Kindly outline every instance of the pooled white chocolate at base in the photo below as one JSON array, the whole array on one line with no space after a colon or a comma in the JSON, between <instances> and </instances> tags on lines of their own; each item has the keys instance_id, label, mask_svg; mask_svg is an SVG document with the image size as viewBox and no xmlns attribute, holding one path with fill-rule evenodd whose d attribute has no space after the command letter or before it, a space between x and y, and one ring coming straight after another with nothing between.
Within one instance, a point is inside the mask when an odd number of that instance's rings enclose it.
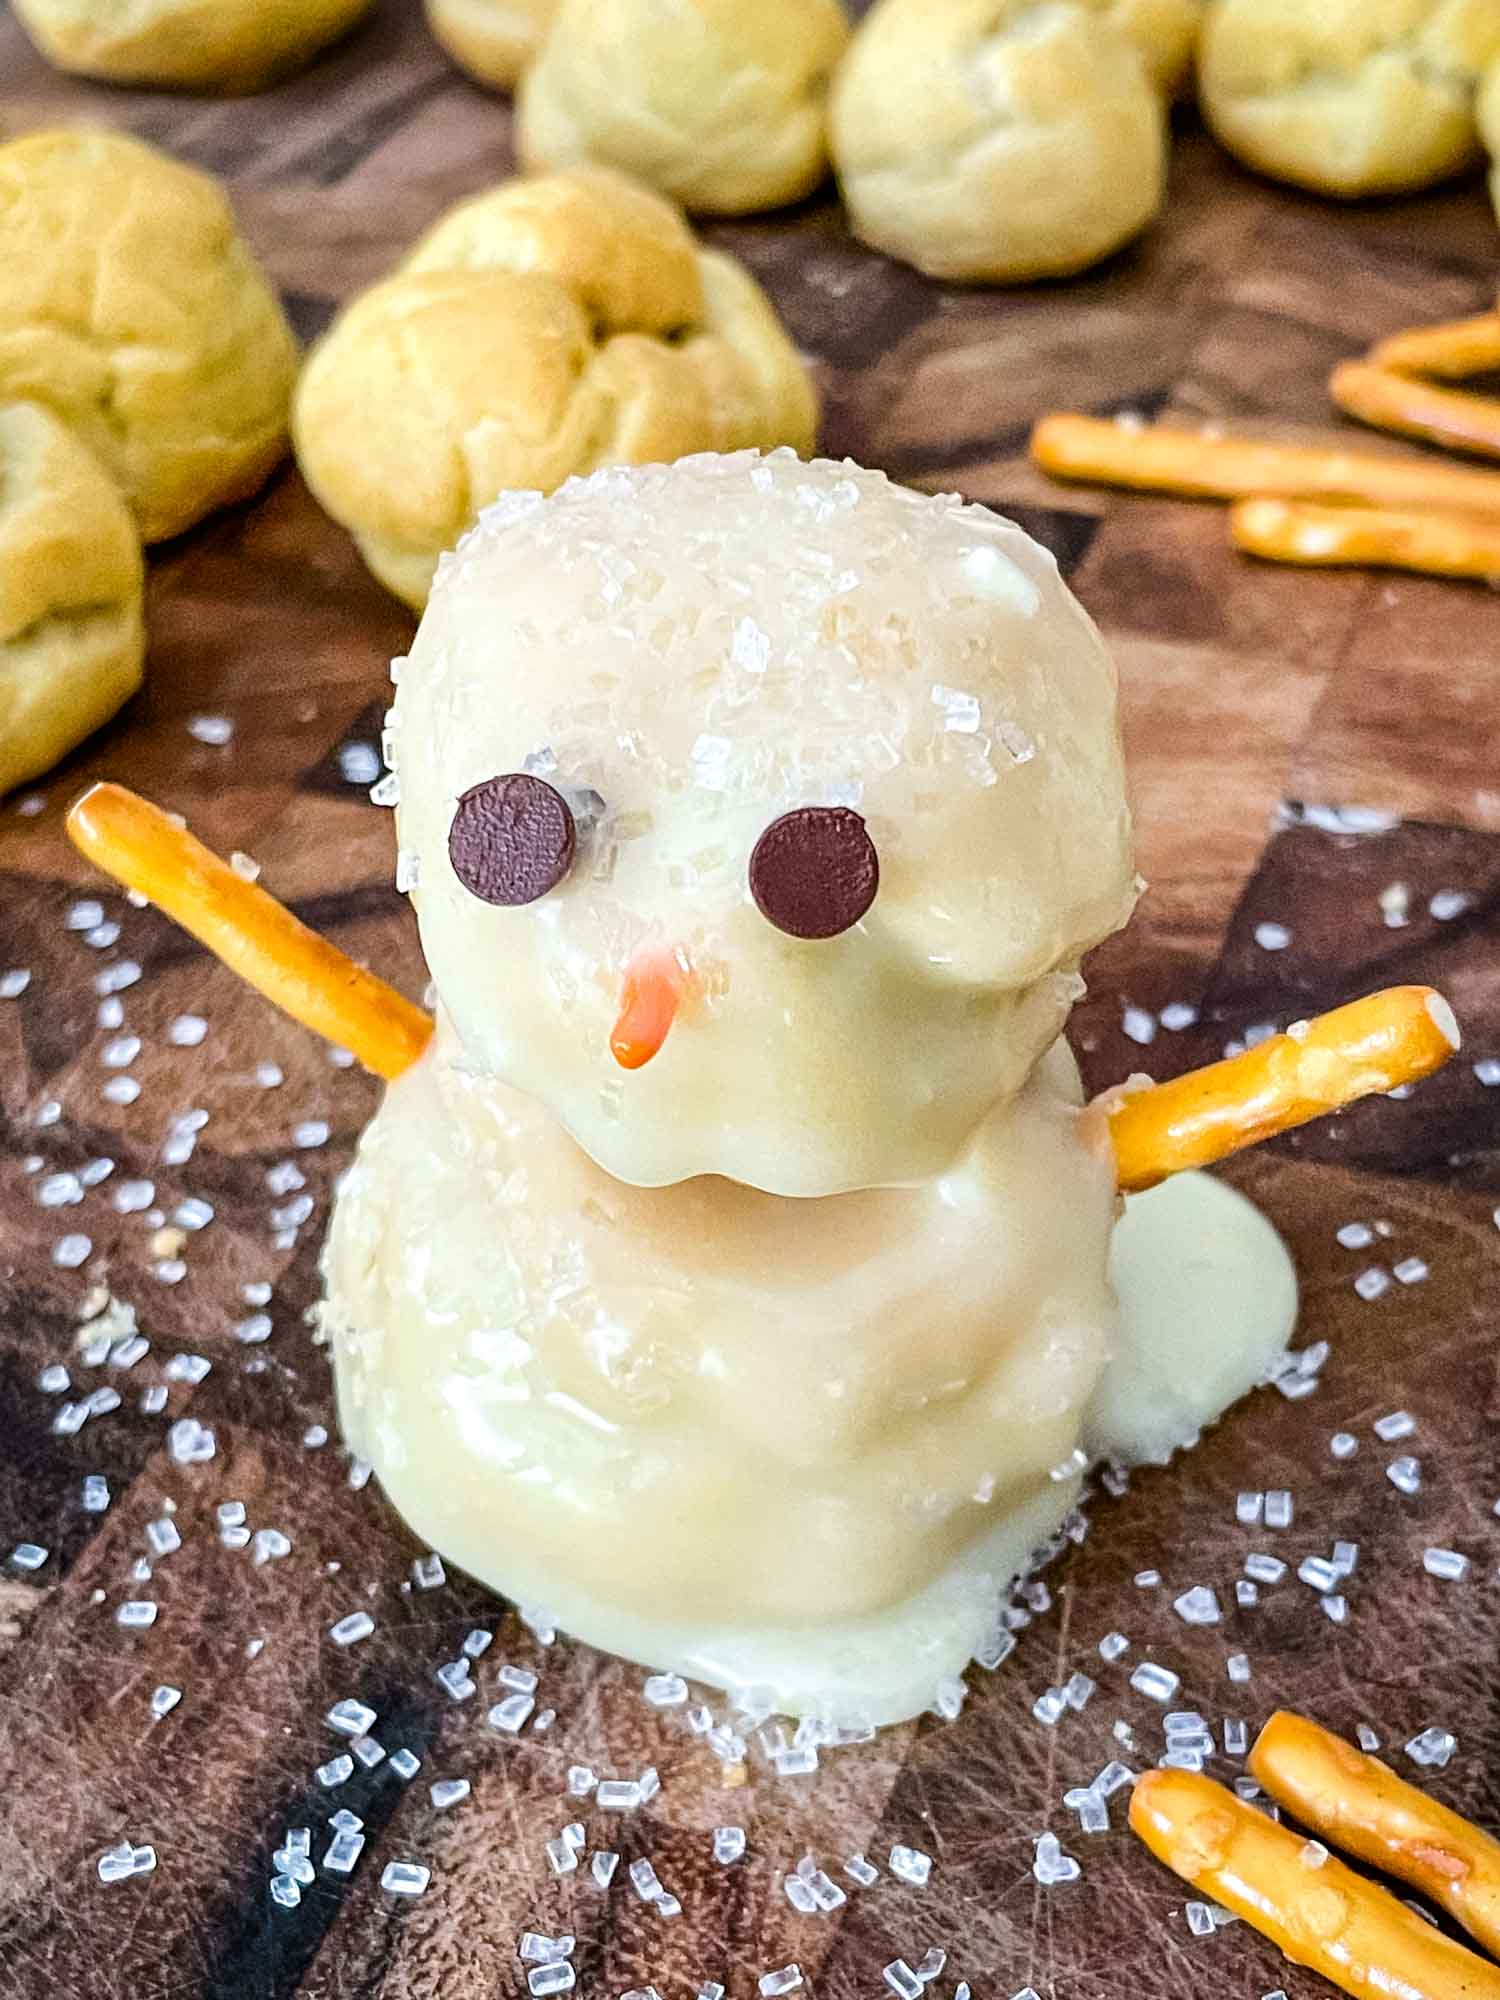
<instances>
[{"instance_id":1,"label":"pooled white chocolate at base","mask_svg":"<svg viewBox=\"0 0 1500 2000\"><path fill-rule=\"evenodd\" d=\"M1295 1285L1275 1232L1231 1191L1193 1175L1131 1202L1121 1226L1109 1167L1078 1140L1076 1070L1058 1042L1013 1105L988 1120L951 1171L921 1186L790 1201L712 1177L647 1191L614 1181L524 1095L455 1069L453 1031L441 1020L434 1050L390 1089L340 1193L325 1260L344 1432L417 1533L463 1568L593 1644L718 1685L765 1687L779 1709L892 1722L928 1707L939 1677L962 1671L994 1621L998 1595L1076 1497L1075 1451L1151 1458L1194 1432L1264 1373L1295 1316ZM1107 1273L1112 1232L1126 1296L1118 1316Z\"/></svg>"}]
</instances>

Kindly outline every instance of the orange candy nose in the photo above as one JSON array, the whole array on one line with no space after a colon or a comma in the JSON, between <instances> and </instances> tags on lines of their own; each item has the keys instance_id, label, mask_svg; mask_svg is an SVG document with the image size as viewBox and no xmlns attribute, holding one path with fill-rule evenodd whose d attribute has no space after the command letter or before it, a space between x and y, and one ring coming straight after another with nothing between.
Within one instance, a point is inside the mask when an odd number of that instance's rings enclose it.
<instances>
[{"instance_id":1,"label":"orange candy nose","mask_svg":"<svg viewBox=\"0 0 1500 2000\"><path fill-rule=\"evenodd\" d=\"M610 1036L610 1050L621 1067L631 1071L641 1068L659 1052L677 1016L687 984L688 971L679 953L660 951L639 954L627 968L623 985L620 1010Z\"/></svg>"}]
</instances>

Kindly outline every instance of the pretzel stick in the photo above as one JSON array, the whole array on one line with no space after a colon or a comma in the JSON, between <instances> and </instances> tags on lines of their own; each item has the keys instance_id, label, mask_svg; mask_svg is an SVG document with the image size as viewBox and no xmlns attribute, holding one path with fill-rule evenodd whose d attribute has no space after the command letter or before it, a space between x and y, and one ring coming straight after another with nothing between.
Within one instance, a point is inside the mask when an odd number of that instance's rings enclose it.
<instances>
[{"instance_id":1,"label":"pretzel stick","mask_svg":"<svg viewBox=\"0 0 1500 2000\"><path fill-rule=\"evenodd\" d=\"M1209 1894L1273 1941L1290 1961L1310 1967L1359 2000L1500 2000L1500 1970L1441 1934L1391 1894L1249 1806L1213 1780L1192 1772L1158 1768L1147 1771L1136 1783L1129 1806L1129 1824L1151 1851L1180 1877Z\"/></svg>"},{"instance_id":2,"label":"pretzel stick","mask_svg":"<svg viewBox=\"0 0 1500 2000\"><path fill-rule=\"evenodd\" d=\"M1058 477L1194 497L1234 499L1265 495L1457 512L1500 521L1500 476L1413 457L1390 457L1323 447L1272 443L1243 438L1213 437L1183 429L1130 430L1117 423L1060 413L1042 419L1032 432L1031 453L1037 465Z\"/></svg>"},{"instance_id":3,"label":"pretzel stick","mask_svg":"<svg viewBox=\"0 0 1500 2000\"><path fill-rule=\"evenodd\" d=\"M1438 385L1364 361L1341 363L1329 376L1330 397L1343 412L1375 428L1434 442L1454 450L1490 458L1500 458L1500 399Z\"/></svg>"},{"instance_id":4,"label":"pretzel stick","mask_svg":"<svg viewBox=\"0 0 1500 2000\"><path fill-rule=\"evenodd\" d=\"M1267 1722L1249 1756L1249 1770L1303 1824L1349 1853L1416 1888L1445 1910L1489 1951L1500 1953L1500 1843L1396 1775L1387 1766L1310 1721L1282 1710Z\"/></svg>"},{"instance_id":5,"label":"pretzel stick","mask_svg":"<svg viewBox=\"0 0 1500 2000\"><path fill-rule=\"evenodd\" d=\"M1415 513L1385 509L1323 506L1314 502L1259 498L1237 501L1230 511L1230 534L1236 547L1269 561L1306 566L1360 566L1392 568L1439 576L1487 581L1500 576L1500 527L1469 516Z\"/></svg>"},{"instance_id":6,"label":"pretzel stick","mask_svg":"<svg viewBox=\"0 0 1500 2000\"><path fill-rule=\"evenodd\" d=\"M432 1019L301 922L262 889L240 877L206 847L150 803L116 784L93 785L70 810L66 827L76 846L107 874L146 897L286 1013L324 1037L351 1050L372 1072L389 1080L420 1056L432 1032Z\"/></svg>"},{"instance_id":7,"label":"pretzel stick","mask_svg":"<svg viewBox=\"0 0 1500 2000\"><path fill-rule=\"evenodd\" d=\"M1378 343L1366 357L1374 364L1401 373L1433 377L1443 380L1458 380L1500 369L1500 314L1492 312L1467 319L1404 330Z\"/></svg>"},{"instance_id":8,"label":"pretzel stick","mask_svg":"<svg viewBox=\"0 0 1500 2000\"><path fill-rule=\"evenodd\" d=\"M1459 1029L1447 1001L1429 987L1406 986L1386 989L1327 1013L1230 1058L1145 1089L1104 1095L1095 1104L1106 1120L1122 1191L1141 1191L1177 1171L1208 1164L1248 1145L1297 1126L1368 1095L1385 1092L1428 1075L1445 1063L1460 1045Z\"/></svg>"}]
</instances>

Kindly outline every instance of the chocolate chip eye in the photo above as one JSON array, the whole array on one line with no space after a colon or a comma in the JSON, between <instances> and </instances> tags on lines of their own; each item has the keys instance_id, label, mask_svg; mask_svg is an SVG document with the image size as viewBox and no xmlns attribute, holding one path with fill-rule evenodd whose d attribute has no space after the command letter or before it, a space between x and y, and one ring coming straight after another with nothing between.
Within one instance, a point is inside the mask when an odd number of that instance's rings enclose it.
<instances>
[{"instance_id":1,"label":"chocolate chip eye","mask_svg":"<svg viewBox=\"0 0 1500 2000\"><path fill-rule=\"evenodd\" d=\"M866 914L879 888L879 857L861 816L848 808L803 807L772 821L755 845L749 865L749 887L755 903L767 920L784 933L802 939L827 939L848 930Z\"/></svg>"},{"instance_id":2,"label":"chocolate chip eye","mask_svg":"<svg viewBox=\"0 0 1500 2000\"><path fill-rule=\"evenodd\" d=\"M572 812L563 796L544 780L528 774L514 773L485 780L461 796L449 831L449 857L456 876L473 895L489 904L512 907L538 900L565 878L573 862L577 834Z\"/></svg>"}]
</instances>

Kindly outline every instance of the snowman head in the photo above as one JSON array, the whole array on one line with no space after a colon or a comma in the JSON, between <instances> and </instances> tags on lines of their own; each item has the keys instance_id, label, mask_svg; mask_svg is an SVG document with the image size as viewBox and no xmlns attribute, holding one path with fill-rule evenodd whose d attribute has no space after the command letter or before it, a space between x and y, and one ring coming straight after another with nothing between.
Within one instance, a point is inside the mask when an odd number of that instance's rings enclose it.
<instances>
[{"instance_id":1,"label":"snowman head","mask_svg":"<svg viewBox=\"0 0 1500 2000\"><path fill-rule=\"evenodd\" d=\"M1019 529L981 508L916 494L858 466L747 453L599 472L544 497L512 494L490 509L443 568L399 683L394 718L401 787L397 834L443 1016L441 1052L539 1098L609 1173L644 1186L718 1173L778 1194L818 1195L927 1177L951 1163L980 1119L1020 1088L1077 997L1080 955L1126 919L1135 894L1111 661L1049 556Z\"/></svg>"}]
</instances>

